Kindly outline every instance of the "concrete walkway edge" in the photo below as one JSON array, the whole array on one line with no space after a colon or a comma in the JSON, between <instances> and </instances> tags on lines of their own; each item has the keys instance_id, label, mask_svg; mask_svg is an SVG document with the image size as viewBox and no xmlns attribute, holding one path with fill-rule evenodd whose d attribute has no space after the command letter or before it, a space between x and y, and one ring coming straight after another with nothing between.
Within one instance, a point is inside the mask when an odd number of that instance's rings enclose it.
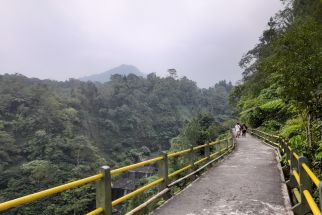
<instances>
[{"instance_id":1,"label":"concrete walkway edge","mask_svg":"<svg viewBox=\"0 0 322 215\"><path fill-rule=\"evenodd\" d=\"M276 214L278 215L293 214L284 178L279 160L277 149L271 146L268 146L252 136L249 135L245 138L239 138L237 142L237 147L232 153L216 164L187 187L155 210L152 214L157 215L208 215L212 214L217 215L228 214L232 215L261 214Z\"/></svg>"}]
</instances>

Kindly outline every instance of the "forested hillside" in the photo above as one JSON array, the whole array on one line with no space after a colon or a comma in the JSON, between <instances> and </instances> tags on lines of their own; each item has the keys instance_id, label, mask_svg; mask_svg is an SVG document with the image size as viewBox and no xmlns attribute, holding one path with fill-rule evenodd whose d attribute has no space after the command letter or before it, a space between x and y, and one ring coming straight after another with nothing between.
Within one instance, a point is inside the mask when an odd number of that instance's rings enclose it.
<instances>
[{"instance_id":1,"label":"forested hillside","mask_svg":"<svg viewBox=\"0 0 322 215\"><path fill-rule=\"evenodd\" d=\"M235 87L230 97L230 102L236 106L240 115L242 121L253 127L258 127L278 134L289 139L292 146L305 155L310 159L316 172L321 174L322 168L322 51L322 2L319 0L296 0L292 1L283 1L285 4L285 9L276 14L268 23L268 28L263 33L258 44L244 55L240 62L240 66L244 68L243 79L239 85Z\"/></svg>"},{"instance_id":2,"label":"forested hillside","mask_svg":"<svg viewBox=\"0 0 322 215\"><path fill-rule=\"evenodd\" d=\"M98 167L103 164L114 167L136 162L170 148L170 139L178 135L180 130L186 122L203 113L207 113L211 122L211 133L206 138L215 138L228 127L227 120L229 120L232 112L228 105L228 96L232 88L232 84L222 81L207 89L201 89L197 87L196 83L184 77L179 79L172 76L161 78L151 73L145 78L131 74L127 76L113 75L110 81L103 84L73 80L61 82L28 78L18 74L12 75L0 75L0 202L11 199L72 180L88 176L97 171ZM7 214L37 214L37 211L43 211L43 214L80 214L89 208L93 208L95 203L95 194L92 185L86 185L71 191L11 210ZM187 142L192 143L190 139L184 138Z\"/></svg>"}]
</instances>

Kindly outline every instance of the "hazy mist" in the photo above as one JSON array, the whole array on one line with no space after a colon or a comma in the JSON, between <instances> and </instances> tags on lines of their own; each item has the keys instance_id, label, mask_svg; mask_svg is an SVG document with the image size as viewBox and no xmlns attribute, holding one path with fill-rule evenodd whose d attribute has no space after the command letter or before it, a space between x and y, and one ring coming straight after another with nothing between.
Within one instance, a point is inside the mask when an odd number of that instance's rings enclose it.
<instances>
[{"instance_id":1,"label":"hazy mist","mask_svg":"<svg viewBox=\"0 0 322 215\"><path fill-rule=\"evenodd\" d=\"M48 78L58 80L65 80L71 77L76 78L105 71L121 64L130 64L135 66L145 73L155 72L159 75L165 75L168 68L176 68L180 76L185 76L196 81L200 87L207 87L222 79L230 80L234 82L241 78L241 71L238 66L238 62L242 55L256 44L270 17L283 7L279 0L235 0L231 1L207 0L96 0L89 1L77 0L58 1L54 0L1 0L0 5L0 73L20 73L29 77Z\"/></svg>"}]
</instances>

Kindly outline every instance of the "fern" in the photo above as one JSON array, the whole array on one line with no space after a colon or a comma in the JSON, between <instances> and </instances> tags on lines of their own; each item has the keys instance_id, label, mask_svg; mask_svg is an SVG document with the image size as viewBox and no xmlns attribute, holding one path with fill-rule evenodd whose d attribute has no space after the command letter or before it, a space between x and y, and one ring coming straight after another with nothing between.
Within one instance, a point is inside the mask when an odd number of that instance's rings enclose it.
<instances>
[{"instance_id":1,"label":"fern","mask_svg":"<svg viewBox=\"0 0 322 215\"><path fill-rule=\"evenodd\" d=\"M305 126L304 123L300 117L296 117L288 120L287 121L285 125L282 129L280 134L284 137L289 138L298 134L301 134L303 131Z\"/></svg>"},{"instance_id":2,"label":"fern","mask_svg":"<svg viewBox=\"0 0 322 215\"><path fill-rule=\"evenodd\" d=\"M260 106L261 109L265 111L274 111L282 108L286 105L285 104L282 100L283 99L273 99L275 100L271 100L261 105Z\"/></svg>"}]
</instances>

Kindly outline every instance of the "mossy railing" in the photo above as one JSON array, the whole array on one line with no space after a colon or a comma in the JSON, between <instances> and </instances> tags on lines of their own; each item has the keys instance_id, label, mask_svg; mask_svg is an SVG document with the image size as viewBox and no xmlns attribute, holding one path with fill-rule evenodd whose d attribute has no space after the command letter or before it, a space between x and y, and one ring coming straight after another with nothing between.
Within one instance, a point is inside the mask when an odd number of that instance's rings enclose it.
<instances>
[{"instance_id":1,"label":"mossy railing","mask_svg":"<svg viewBox=\"0 0 322 215\"><path fill-rule=\"evenodd\" d=\"M282 156L285 156L286 161L282 168L285 175L290 176L286 183L291 195L295 196L294 197L295 203L292 209L295 214L301 215L311 213L314 215L321 215L322 207L322 182L311 169L309 164L307 158L301 155L294 150L290 145L287 140L279 136L271 134L261 131L257 129L251 129L251 133L264 141L269 144L277 148ZM317 189L319 201L319 207L314 199L312 194L314 189Z\"/></svg>"}]
</instances>

